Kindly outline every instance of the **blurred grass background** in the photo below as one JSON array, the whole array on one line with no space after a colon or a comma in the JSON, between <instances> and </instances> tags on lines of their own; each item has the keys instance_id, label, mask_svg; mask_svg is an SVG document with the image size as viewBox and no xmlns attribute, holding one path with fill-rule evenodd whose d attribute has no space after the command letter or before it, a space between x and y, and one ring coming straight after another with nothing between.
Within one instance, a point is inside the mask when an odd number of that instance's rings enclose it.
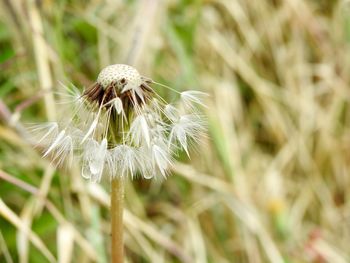
<instances>
[{"instance_id":1,"label":"blurred grass background","mask_svg":"<svg viewBox=\"0 0 350 263\"><path fill-rule=\"evenodd\" d=\"M93 82L101 68L109 64L128 63L135 65L142 74L180 90L194 88L210 93L205 113L208 119L208 138L202 141L190 160L181 155L173 170L173 175L163 182L134 180L126 186L125 234L127 262L285 262L350 263L350 114L349 110L350 28L350 2L331 0L263 0L255 1L233 0L150 0L62 1L2 0L0 6L0 262L109 262L109 183L107 179L100 184L91 184L81 178L79 168L55 170L23 137L22 124L57 119L62 110L55 102L54 92L65 92L59 82L83 89ZM157 89L166 99L173 99L165 90Z\"/></svg>"}]
</instances>

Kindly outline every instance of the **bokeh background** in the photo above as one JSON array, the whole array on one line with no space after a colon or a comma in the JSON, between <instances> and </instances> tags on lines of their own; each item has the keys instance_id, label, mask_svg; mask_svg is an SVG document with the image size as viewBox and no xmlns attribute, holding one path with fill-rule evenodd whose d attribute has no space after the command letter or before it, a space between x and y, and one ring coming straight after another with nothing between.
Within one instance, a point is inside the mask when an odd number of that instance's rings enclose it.
<instances>
[{"instance_id":1,"label":"bokeh background","mask_svg":"<svg viewBox=\"0 0 350 263\"><path fill-rule=\"evenodd\" d=\"M203 110L208 122L208 136L201 141L189 159L182 153L167 181L129 181L126 188L125 235L127 262L218 262L287 263L291 262L340 263L350 262L350 92L350 1L330 0L156 0L62 1L2 0L0 4L0 262L80 262L109 262L109 182L106 177L100 184L92 184L80 177L79 167L56 169L40 156L40 152L27 142L24 128L26 123L36 123L60 118L61 106L56 104L56 92L65 92L63 85L73 84L81 90L93 83L99 71L106 65L120 63L132 64L143 74L179 90L196 89L209 93L208 108ZM164 98L172 100L172 94L161 88L157 88Z\"/></svg>"}]
</instances>

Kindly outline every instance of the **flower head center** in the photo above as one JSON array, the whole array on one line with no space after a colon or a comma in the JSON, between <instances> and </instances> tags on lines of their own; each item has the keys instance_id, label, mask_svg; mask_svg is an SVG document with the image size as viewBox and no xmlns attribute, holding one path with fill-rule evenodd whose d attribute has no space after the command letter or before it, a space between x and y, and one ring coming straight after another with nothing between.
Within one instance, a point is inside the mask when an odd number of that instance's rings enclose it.
<instances>
[{"instance_id":1,"label":"flower head center","mask_svg":"<svg viewBox=\"0 0 350 263\"><path fill-rule=\"evenodd\" d=\"M112 85L115 87L117 93L121 93L126 86L128 90L140 86L142 82L142 78L138 71L134 68L128 65L122 64L115 64L106 67L100 72L97 79L97 83L101 85L105 89Z\"/></svg>"},{"instance_id":2,"label":"flower head center","mask_svg":"<svg viewBox=\"0 0 350 263\"><path fill-rule=\"evenodd\" d=\"M89 102L96 103L100 106L105 108L109 108L116 104L116 112L127 111L132 108L137 107L148 102L148 100L152 97L153 91L148 84L153 82L149 79L142 77L136 69L130 66L123 64L116 64L105 67L99 74L96 83L84 91L83 95Z\"/></svg>"}]
</instances>

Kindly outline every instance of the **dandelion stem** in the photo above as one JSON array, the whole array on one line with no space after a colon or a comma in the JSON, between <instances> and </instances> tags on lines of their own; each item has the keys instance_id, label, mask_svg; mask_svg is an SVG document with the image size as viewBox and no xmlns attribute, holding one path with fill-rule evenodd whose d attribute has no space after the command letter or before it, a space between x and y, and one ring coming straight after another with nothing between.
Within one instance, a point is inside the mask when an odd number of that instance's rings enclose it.
<instances>
[{"instance_id":1,"label":"dandelion stem","mask_svg":"<svg viewBox=\"0 0 350 263\"><path fill-rule=\"evenodd\" d=\"M111 187L111 239L112 237L111 243L111 247L112 263L123 263L123 249L124 251L123 244L123 214L124 192L124 186L123 179L116 176L112 178Z\"/></svg>"}]
</instances>

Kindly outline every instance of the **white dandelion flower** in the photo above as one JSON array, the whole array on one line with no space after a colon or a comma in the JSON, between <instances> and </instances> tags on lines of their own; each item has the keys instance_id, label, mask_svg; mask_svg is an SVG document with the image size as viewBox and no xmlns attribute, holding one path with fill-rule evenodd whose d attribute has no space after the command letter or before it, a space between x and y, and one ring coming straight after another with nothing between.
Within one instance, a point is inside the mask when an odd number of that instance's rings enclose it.
<instances>
[{"instance_id":1,"label":"white dandelion flower","mask_svg":"<svg viewBox=\"0 0 350 263\"><path fill-rule=\"evenodd\" d=\"M182 148L189 156L189 144L198 141L205 129L201 117L196 110L196 106L205 106L204 101L206 94L199 91L189 91L179 92L140 75L136 69L128 65L116 64L104 68L97 77L97 81L81 94L74 89L68 90L68 96L62 96L67 101L71 100L74 105L74 114L59 124L54 122L32 127L32 132L40 136L36 141L45 148L44 157L52 156L53 161L61 164L66 160L78 159L81 163L81 171L84 178L97 182L101 180L103 174L107 174L111 177L133 177L138 174L147 179L159 176L166 177L172 164L172 157L175 150ZM168 88L179 94L180 102L170 104L160 97L150 85L155 84Z\"/></svg>"}]
</instances>

